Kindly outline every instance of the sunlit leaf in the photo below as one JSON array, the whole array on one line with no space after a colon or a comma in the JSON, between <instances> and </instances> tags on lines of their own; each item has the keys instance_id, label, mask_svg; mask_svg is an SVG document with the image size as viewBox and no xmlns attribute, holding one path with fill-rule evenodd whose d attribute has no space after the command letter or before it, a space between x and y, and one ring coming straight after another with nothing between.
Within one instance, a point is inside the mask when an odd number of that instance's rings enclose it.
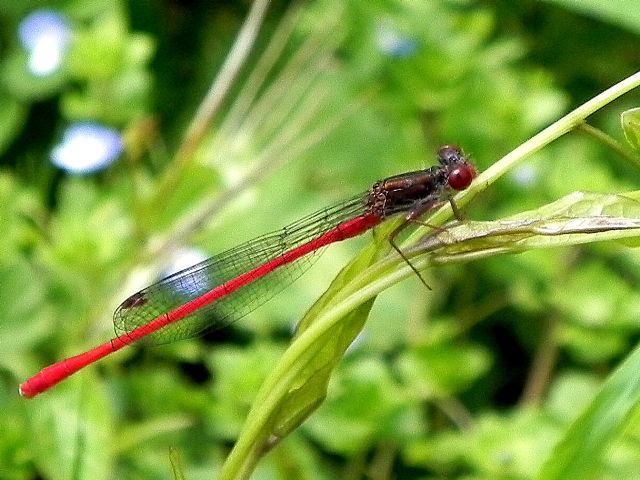
<instances>
[{"instance_id":1,"label":"sunlit leaf","mask_svg":"<svg viewBox=\"0 0 640 480\"><path fill-rule=\"evenodd\" d=\"M175 480L186 480L184 472L184 468L180 459L179 453L173 446L170 450L169 457L174 477Z\"/></svg>"},{"instance_id":2,"label":"sunlit leaf","mask_svg":"<svg viewBox=\"0 0 640 480\"><path fill-rule=\"evenodd\" d=\"M640 402L640 346L623 362L607 380L594 399L566 433L546 462L537 478L539 480L565 480L597 478L603 455L612 442L625 428L631 416L635 413Z\"/></svg>"},{"instance_id":3,"label":"sunlit leaf","mask_svg":"<svg viewBox=\"0 0 640 480\"><path fill-rule=\"evenodd\" d=\"M576 192L536 210L524 212L514 216L499 220L487 222L467 221L430 234L415 250L425 250L432 251L432 260L434 264L457 262L505 253L517 253L532 249L575 245L606 240L637 239L640 234L640 203L631 197L634 193L626 195L616 195L585 193Z\"/></svg>"},{"instance_id":4,"label":"sunlit leaf","mask_svg":"<svg viewBox=\"0 0 640 480\"><path fill-rule=\"evenodd\" d=\"M314 353L309 362L301 372L289 393L283 400L279 411L274 417L274 435L283 436L295 428L319 406L326 394L327 385L332 372L346 350L361 330L375 299L371 299L350 312L339 322L323 334L313 346ZM367 250L337 276L327 291L309 311L301 321L296 332L296 338L309 328L319 314L330 305L336 295L343 295L345 285L373 260L376 250L370 245Z\"/></svg>"},{"instance_id":5,"label":"sunlit leaf","mask_svg":"<svg viewBox=\"0 0 640 480\"><path fill-rule=\"evenodd\" d=\"M113 420L106 402L106 398L94 379L90 380L86 378L82 380L64 385L57 391L36 401L40 403L39 407L30 409L29 416L31 440L36 463L40 471L45 472L48 478L75 478L85 480L108 479L112 468L111 443L113 439ZM81 385L80 390L71 387Z\"/></svg>"},{"instance_id":6,"label":"sunlit leaf","mask_svg":"<svg viewBox=\"0 0 640 480\"><path fill-rule=\"evenodd\" d=\"M636 108L625 111L621 115L621 120L623 131L628 142L636 151L640 151L640 108Z\"/></svg>"}]
</instances>

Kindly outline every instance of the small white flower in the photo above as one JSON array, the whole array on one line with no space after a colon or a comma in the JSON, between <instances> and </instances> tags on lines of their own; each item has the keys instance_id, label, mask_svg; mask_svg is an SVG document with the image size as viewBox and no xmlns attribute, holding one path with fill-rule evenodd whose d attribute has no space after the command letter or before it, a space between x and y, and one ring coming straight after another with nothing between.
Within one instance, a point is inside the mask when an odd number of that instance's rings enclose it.
<instances>
[{"instance_id":1,"label":"small white flower","mask_svg":"<svg viewBox=\"0 0 640 480\"><path fill-rule=\"evenodd\" d=\"M51 151L51 161L56 166L73 174L86 174L101 170L107 167L122 153L123 147L122 139L118 131L101 125L89 122L83 122L70 125L63 135L62 141Z\"/></svg>"},{"instance_id":2,"label":"small white flower","mask_svg":"<svg viewBox=\"0 0 640 480\"><path fill-rule=\"evenodd\" d=\"M66 18L61 14L52 10L37 10L23 19L18 28L18 35L23 47L29 52L28 64L30 71L37 76L46 76L55 72L59 67L68 48L70 37L70 29Z\"/></svg>"}]
</instances>

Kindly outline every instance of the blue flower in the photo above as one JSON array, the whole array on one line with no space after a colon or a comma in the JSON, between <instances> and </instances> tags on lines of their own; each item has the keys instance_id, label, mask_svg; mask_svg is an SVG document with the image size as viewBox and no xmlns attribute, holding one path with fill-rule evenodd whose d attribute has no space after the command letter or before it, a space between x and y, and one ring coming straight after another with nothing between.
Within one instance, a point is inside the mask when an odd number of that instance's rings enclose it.
<instances>
[{"instance_id":1,"label":"blue flower","mask_svg":"<svg viewBox=\"0 0 640 480\"><path fill-rule=\"evenodd\" d=\"M113 129L91 122L82 122L71 125L67 128L60 143L54 147L51 153L51 161L56 166L73 174L86 174L104 169L114 161L123 151L123 143L120 133Z\"/></svg>"},{"instance_id":2,"label":"blue flower","mask_svg":"<svg viewBox=\"0 0 640 480\"><path fill-rule=\"evenodd\" d=\"M401 58L406 58L415 54L418 48L417 42L414 39L403 36L397 31L386 25L381 24L377 26L376 33L376 42L378 47L381 52L392 57Z\"/></svg>"},{"instance_id":3,"label":"blue flower","mask_svg":"<svg viewBox=\"0 0 640 480\"><path fill-rule=\"evenodd\" d=\"M55 72L60 65L69 45L71 35L67 20L63 15L55 11L46 9L35 11L23 19L18 28L18 36L23 46L28 52L28 67L35 76L46 76Z\"/></svg>"}]
</instances>

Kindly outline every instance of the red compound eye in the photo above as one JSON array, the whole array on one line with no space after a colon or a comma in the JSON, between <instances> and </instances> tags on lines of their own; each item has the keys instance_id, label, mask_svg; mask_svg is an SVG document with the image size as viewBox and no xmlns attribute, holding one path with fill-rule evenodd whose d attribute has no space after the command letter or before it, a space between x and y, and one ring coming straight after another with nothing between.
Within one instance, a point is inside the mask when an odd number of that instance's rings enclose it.
<instances>
[{"instance_id":1,"label":"red compound eye","mask_svg":"<svg viewBox=\"0 0 640 480\"><path fill-rule=\"evenodd\" d=\"M448 180L448 184L452 189L457 190L463 190L469 187L473 179L476 175L476 172L472 165L467 164L463 164L455 168L449 173Z\"/></svg>"}]
</instances>

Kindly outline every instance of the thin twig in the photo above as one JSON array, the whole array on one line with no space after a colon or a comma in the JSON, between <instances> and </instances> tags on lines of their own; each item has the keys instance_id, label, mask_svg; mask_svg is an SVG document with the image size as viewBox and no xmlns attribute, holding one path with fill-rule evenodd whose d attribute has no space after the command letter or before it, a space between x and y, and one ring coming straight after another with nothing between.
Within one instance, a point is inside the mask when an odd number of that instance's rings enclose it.
<instances>
[{"instance_id":1,"label":"thin twig","mask_svg":"<svg viewBox=\"0 0 640 480\"><path fill-rule=\"evenodd\" d=\"M199 144L210 125L222 102L232 85L238 73L245 62L256 38L266 12L270 0L256 0L253 4L250 12L238 35L236 40L216 79L211 86L187 130L184 141L176 155L176 161L183 161L190 156Z\"/></svg>"},{"instance_id":2,"label":"thin twig","mask_svg":"<svg viewBox=\"0 0 640 480\"><path fill-rule=\"evenodd\" d=\"M595 139L602 144L616 153L634 167L635 169L640 170L640 159L634 155L627 149L625 149L621 143L604 132L586 123L582 123L577 128L578 130Z\"/></svg>"},{"instance_id":3,"label":"thin twig","mask_svg":"<svg viewBox=\"0 0 640 480\"><path fill-rule=\"evenodd\" d=\"M274 130L277 126L277 122L272 121L265 121L265 119L277 119L276 114L289 111L299 102L309 87L318 77L318 66L326 64L333 55L341 37L335 34L330 37L321 33L306 41L292 56L278 76L255 104L243 122L234 129L238 131L252 131L254 127L260 127L264 130L260 134L255 133L258 138L265 138L269 129Z\"/></svg>"},{"instance_id":4,"label":"thin twig","mask_svg":"<svg viewBox=\"0 0 640 480\"><path fill-rule=\"evenodd\" d=\"M253 5L237 37L235 42L218 75L213 82L189 126L183 140L174 157L172 168L166 172L157 190L159 198L163 198L180 180L185 169L204 137L241 68L244 64L251 50L263 21L270 0L256 0Z\"/></svg>"},{"instance_id":5,"label":"thin twig","mask_svg":"<svg viewBox=\"0 0 640 480\"><path fill-rule=\"evenodd\" d=\"M292 159L300 156L323 140L366 102L370 95L365 95L358 101L351 104L331 120L309 133L303 138L294 143L282 143L278 149L264 152L256 162L254 167L237 183L218 195L206 206L202 208L198 214L192 216L181 226L176 228L170 240L160 245L154 250L153 254L157 255L173 247L194 232L199 230L231 201L266 175L282 166Z\"/></svg>"},{"instance_id":6,"label":"thin twig","mask_svg":"<svg viewBox=\"0 0 640 480\"><path fill-rule=\"evenodd\" d=\"M229 137L229 132L237 131L241 122L251 107L266 78L280 57L293 31L302 10L299 4L289 8L275 30L265 49L234 100L220 126L218 135L224 138Z\"/></svg>"},{"instance_id":7,"label":"thin twig","mask_svg":"<svg viewBox=\"0 0 640 480\"><path fill-rule=\"evenodd\" d=\"M538 406L548 386L558 355L558 347L556 334L558 319L553 317L548 319L543 336L536 351L530 371L521 398L521 402L528 406Z\"/></svg>"}]
</instances>

